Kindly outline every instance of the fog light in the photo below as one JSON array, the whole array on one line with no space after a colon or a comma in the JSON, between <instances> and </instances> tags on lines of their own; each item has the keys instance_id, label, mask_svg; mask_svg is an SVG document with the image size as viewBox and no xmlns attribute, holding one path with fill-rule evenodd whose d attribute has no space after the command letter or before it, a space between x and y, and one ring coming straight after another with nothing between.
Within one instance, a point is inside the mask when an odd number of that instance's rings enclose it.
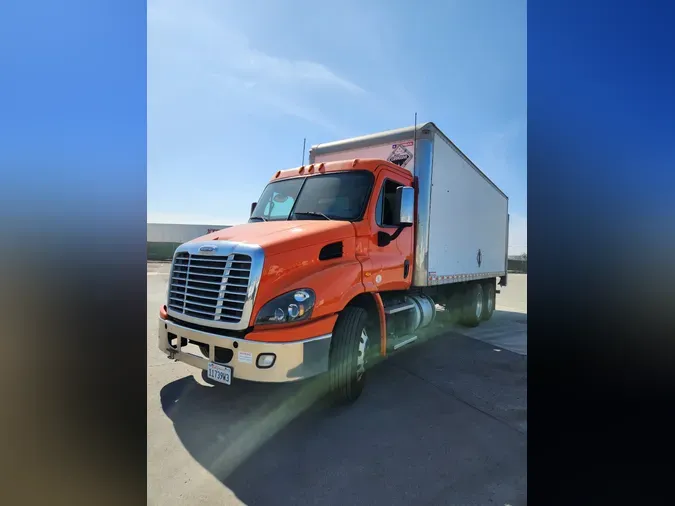
<instances>
[{"instance_id":1,"label":"fog light","mask_svg":"<svg viewBox=\"0 0 675 506\"><path fill-rule=\"evenodd\" d=\"M257 361L257 366L262 369L271 368L274 364L276 358L275 354L271 354L263 353L258 356Z\"/></svg>"}]
</instances>

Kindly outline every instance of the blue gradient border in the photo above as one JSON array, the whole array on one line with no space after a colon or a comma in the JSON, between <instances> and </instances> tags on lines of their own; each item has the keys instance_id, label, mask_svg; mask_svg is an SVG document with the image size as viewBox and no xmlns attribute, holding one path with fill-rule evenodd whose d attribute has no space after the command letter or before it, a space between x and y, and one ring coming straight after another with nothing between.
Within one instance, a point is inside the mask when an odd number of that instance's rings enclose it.
<instances>
[{"instance_id":1,"label":"blue gradient border","mask_svg":"<svg viewBox=\"0 0 675 506\"><path fill-rule=\"evenodd\" d=\"M672 22L675 12L672 4L653 2L602 1L588 2L528 2L528 129L529 287L528 494L533 504L616 503L650 503L662 493L657 484L668 483L658 466L643 467L659 444L659 428L664 428L664 401L673 384L672 363L675 305L675 72Z\"/></svg>"},{"instance_id":2,"label":"blue gradient border","mask_svg":"<svg viewBox=\"0 0 675 506\"><path fill-rule=\"evenodd\" d=\"M53 502L59 495L71 504L145 504L146 496L146 228L146 2L142 0L73 0L45 1L4 2L0 14L0 225L3 240L0 255L3 293L12 295L3 303L4 351L29 360L7 362L17 369L11 388L19 393L10 411L25 414L26 420L11 433L21 444L22 466L13 460L8 483L22 483L24 471L35 487L21 487L21 503Z\"/></svg>"},{"instance_id":3,"label":"blue gradient border","mask_svg":"<svg viewBox=\"0 0 675 506\"><path fill-rule=\"evenodd\" d=\"M533 504L626 503L653 504L670 478L653 454L662 448L671 396L675 270L675 78L672 4L664 2L576 1L528 3L528 16L529 337L529 497ZM6 346L50 351L37 355L43 376L33 385L34 376L23 373L14 388L26 388L27 408L38 410L50 399L58 408L32 415L30 420L48 420L38 433L14 434L31 439L55 430L54 440L69 441L67 453L41 456L30 469L40 476L66 469L71 479L43 493L68 496L71 502L141 502L145 500L146 324L146 227L146 3L140 0L83 1L7 1L0 18L0 196L2 243L3 288L13 295L11 311L6 311ZM87 478L87 490L67 489L80 473ZM68 349L53 345L68 341Z\"/></svg>"}]
</instances>

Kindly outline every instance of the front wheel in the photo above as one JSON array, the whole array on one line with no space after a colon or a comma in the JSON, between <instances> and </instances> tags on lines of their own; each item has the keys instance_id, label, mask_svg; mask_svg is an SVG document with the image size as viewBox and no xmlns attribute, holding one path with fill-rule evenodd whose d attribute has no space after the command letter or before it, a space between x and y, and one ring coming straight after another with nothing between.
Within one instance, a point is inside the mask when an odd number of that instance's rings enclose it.
<instances>
[{"instance_id":1,"label":"front wheel","mask_svg":"<svg viewBox=\"0 0 675 506\"><path fill-rule=\"evenodd\" d=\"M348 307L343 310L338 319L333 332L330 354L329 382L331 393L341 402L354 402L362 394L365 382L369 343L369 338L366 326L367 320L367 313L364 309L356 307Z\"/></svg>"}]
</instances>

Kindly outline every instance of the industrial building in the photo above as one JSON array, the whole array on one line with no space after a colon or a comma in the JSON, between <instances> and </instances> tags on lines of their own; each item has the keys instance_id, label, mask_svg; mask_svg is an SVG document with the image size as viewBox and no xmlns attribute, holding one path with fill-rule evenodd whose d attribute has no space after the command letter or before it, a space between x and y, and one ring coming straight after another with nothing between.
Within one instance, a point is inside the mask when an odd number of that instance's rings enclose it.
<instances>
[{"instance_id":1,"label":"industrial building","mask_svg":"<svg viewBox=\"0 0 675 506\"><path fill-rule=\"evenodd\" d=\"M229 227L229 225L208 225L186 224L147 223L147 256L148 260L170 260L173 256L175 249L180 245L203 235Z\"/></svg>"},{"instance_id":2,"label":"industrial building","mask_svg":"<svg viewBox=\"0 0 675 506\"><path fill-rule=\"evenodd\" d=\"M508 271L511 272L523 273L527 274L527 255L520 255L516 256L508 256Z\"/></svg>"}]
</instances>

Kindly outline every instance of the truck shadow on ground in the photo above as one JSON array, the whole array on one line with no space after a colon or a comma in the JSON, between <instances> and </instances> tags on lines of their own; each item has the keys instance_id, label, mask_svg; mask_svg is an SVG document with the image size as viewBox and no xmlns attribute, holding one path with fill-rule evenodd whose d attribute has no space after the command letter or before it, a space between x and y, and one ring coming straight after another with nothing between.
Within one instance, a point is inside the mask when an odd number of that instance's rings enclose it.
<instances>
[{"instance_id":1,"label":"truck shadow on ground","mask_svg":"<svg viewBox=\"0 0 675 506\"><path fill-rule=\"evenodd\" d=\"M519 312L502 309L496 309L493 316L493 321L497 321L504 320L511 321L522 324L527 325L527 312Z\"/></svg>"},{"instance_id":2,"label":"truck shadow on ground","mask_svg":"<svg viewBox=\"0 0 675 506\"><path fill-rule=\"evenodd\" d=\"M368 385L361 398L352 406L334 406L323 400L321 379L282 385L249 383L235 380L231 386L211 385L201 377L188 376L165 386L160 395L163 410L172 421L177 434L187 451L205 468L247 504L380 504L444 503L487 504L494 500L515 505L525 503L526 438L522 432L483 414L463 400L443 392L443 384L430 377L429 381L404 369L405 364L427 363L441 352L446 356L453 343L446 339L444 344L425 343L376 367L369 371ZM484 344L464 338L458 339L472 353ZM446 375L435 366L434 374ZM519 379L518 391L524 387ZM460 350L457 360L465 353Z\"/></svg>"}]
</instances>

